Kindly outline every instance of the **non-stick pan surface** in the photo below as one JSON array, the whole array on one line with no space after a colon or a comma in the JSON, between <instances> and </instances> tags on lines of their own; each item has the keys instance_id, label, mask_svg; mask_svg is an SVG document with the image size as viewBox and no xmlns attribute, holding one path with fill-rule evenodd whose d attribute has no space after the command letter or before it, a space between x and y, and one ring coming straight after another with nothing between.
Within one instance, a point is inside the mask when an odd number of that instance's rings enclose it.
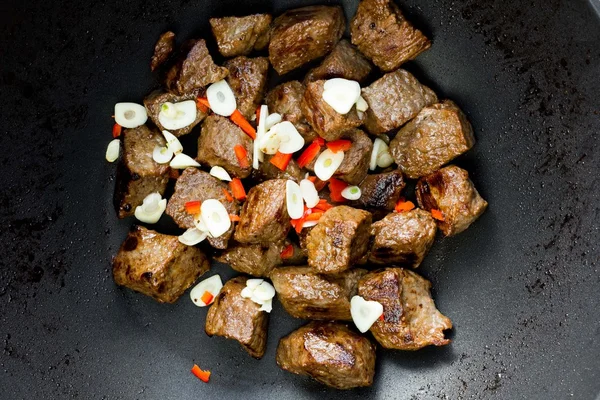
<instances>
[{"instance_id":1,"label":"non-stick pan surface","mask_svg":"<svg viewBox=\"0 0 600 400\"><path fill-rule=\"evenodd\" d=\"M270 321L268 349L262 361L251 359L235 342L206 336L203 330L206 309L198 309L184 296L176 305L160 305L146 297L118 287L112 281L110 263L133 220L117 221L111 203L115 168L103 159L110 138L112 107L118 101L140 101L157 83L148 68L153 42L166 28L176 31L180 40L208 35L208 17L269 11L276 14L309 1L141 1L7 0L0 5L0 99L1 211L0 322L0 399L342 399L355 398L410 399L522 398L533 399L593 399L600 391L599 225L600 20L592 4L582 0L483 1L403 0L400 6L434 40L434 47L406 66L444 98L452 98L466 111L476 129L477 145L457 163L468 169L481 194L491 203L487 212L467 231L452 239L439 239L419 271L432 280L437 304L454 322L453 343L445 348L429 348L416 352L379 351L374 387L342 393L280 370L274 360L278 339L302 323L287 316L276 302ZM213 371L209 385L197 380L189 372L193 362ZM343 3L347 17L353 16L357 1ZM226 267L217 267L210 272L232 276Z\"/></svg>"}]
</instances>

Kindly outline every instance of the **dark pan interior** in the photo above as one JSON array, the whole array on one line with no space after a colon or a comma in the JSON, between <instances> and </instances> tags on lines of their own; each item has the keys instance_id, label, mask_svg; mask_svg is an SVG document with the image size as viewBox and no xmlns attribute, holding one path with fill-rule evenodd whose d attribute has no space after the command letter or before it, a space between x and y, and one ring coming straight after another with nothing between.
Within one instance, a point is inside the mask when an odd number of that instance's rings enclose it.
<instances>
[{"instance_id":1,"label":"dark pan interior","mask_svg":"<svg viewBox=\"0 0 600 400\"><path fill-rule=\"evenodd\" d=\"M133 220L117 221L111 203L115 168L103 159L110 138L112 107L118 101L139 101L157 84L148 67L153 43L163 30L173 29L181 40L207 34L208 16L270 11L277 14L290 7L326 1L197 1L143 0L102 2L9 0L0 4L0 90L2 99L0 201L2 217L0 283L0 398L7 399L199 399L259 398L264 399L318 399L379 398L383 399L552 398L592 399L600 392L599 221L600 19L586 0L487 0L402 0L401 7L434 41L434 47L406 66L442 96L453 99L464 109L476 129L477 145L457 163L468 169L481 194L491 203L487 212L465 233L450 239L438 239L419 272L432 280L437 306L455 322L451 346L406 353L378 351L376 380L372 388L339 393L278 369L274 360L277 340L302 323L287 316L277 302L270 319L268 351L260 362L250 358L235 342L206 336L203 330L206 309L198 309L185 297L172 307L114 286L109 265ZM209 385L198 381L188 372L194 362L213 372ZM344 2L347 17L353 15L357 1ZM215 267L213 271L232 276L226 267Z\"/></svg>"}]
</instances>

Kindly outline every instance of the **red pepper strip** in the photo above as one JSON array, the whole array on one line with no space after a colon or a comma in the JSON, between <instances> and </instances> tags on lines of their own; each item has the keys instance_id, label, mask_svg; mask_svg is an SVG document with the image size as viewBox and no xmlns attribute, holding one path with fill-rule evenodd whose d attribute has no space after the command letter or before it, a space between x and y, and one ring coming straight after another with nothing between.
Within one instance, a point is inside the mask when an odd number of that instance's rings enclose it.
<instances>
[{"instance_id":1,"label":"red pepper strip","mask_svg":"<svg viewBox=\"0 0 600 400\"><path fill-rule=\"evenodd\" d=\"M193 369L192 367L191 371L196 377L204 382L208 383L211 373L210 371L204 371L200 369L198 365L194 364Z\"/></svg>"},{"instance_id":2,"label":"red pepper strip","mask_svg":"<svg viewBox=\"0 0 600 400\"><path fill-rule=\"evenodd\" d=\"M349 140L341 139L339 140L331 141L326 144L328 148L329 149L333 152L336 153L340 151L346 151L350 150L352 146L352 142Z\"/></svg>"},{"instance_id":3,"label":"red pepper strip","mask_svg":"<svg viewBox=\"0 0 600 400\"><path fill-rule=\"evenodd\" d=\"M270 159L270 163L274 165L279 169L283 171L285 171L286 170L288 165L292 158L292 154L288 154L280 153L279 151Z\"/></svg>"},{"instance_id":4,"label":"red pepper strip","mask_svg":"<svg viewBox=\"0 0 600 400\"><path fill-rule=\"evenodd\" d=\"M229 184L233 194L233 197L237 199L238 200L244 200L246 197L246 193L243 185L240 179L238 178L233 178L231 182Z\"/></svg>"},{"instance_id":5,"label":"red pepper strip","mask_svg":"<svg viewBox=\"0 0 600 400\"><path fill-rule=\"evenodd\" d=\"M210 292L206 291L205 291L201 297L201 301L206 305L209 305L212 301L214 297Z\"/></svg>"},{"instance_id":6,"label":"red pepper strip","mask_svg":"<svg viewBox=\"0 0 600 400\"><path fill-rule=\"evenodd\" d=\"M237 108L230 117L230 120L236 124L239 127L249 136L254 140L256 139L256 130L252 126L244 117Z\"/></svg>"},{"instance_id":7,"label":"red pepper strip","mask_svg":"<svg viewBox=\"0 0 600 400\"><path fill-rule=\"evenodd\" d=\"M223 192L227 201L229 202L233 202L234 198L233 197L227 189L223 188Z\"/></svg>"},{"instance_id":8,"label":"red pepper strip","mask_svg":"<svg viewBox=\"0 0 600 400\"><path fill-rule=\"evenodd\" d=\"M330 196L331 200L339 203L347 201L340 193L349 185L342 181L335 178L330 178L329 183Z\"/></svg>"},{"instance_id":9,"label":"red pepper strip","mask_svg":"<svg viewBox=\"0 0 600 400\"><path fill-rule=\"evenodd\" d=\"M400 213L402 212L406 212L414 209L415 207L414 203L411 201L405 201L404 199L400 199L395 206L395 210Z\"/></svg>"},{"instance_id":10,"label":"red pepper strip","mask_svg":"<svg viewBox=\"0 0 600 400\"><path fill-rule=\"evenodd\" d=\"M326 142L325 141L323 138L319 137L318 136L315 140L314 138L314 142L316 142L320 145L318 146L324 146Z\"/></svg>"},{"instance_id":11,"label":"red pepper strip","mask_svg":"<svg viewBox=\"0 0 600 400\"><path fill-rule=\"evenodd\" d=\"M294 249L292 244L289 244L280 254L281 259L288 259L292 257L294 253Z\"/></svg>"},{"instance_id":12,"label":"red pepper strip","mask_svg":"<svg viewBox=\"0 0 600 400\"><path fill-rule=\"evenodd\" d=\"M248 160L247 159L248 152L247 151L244 147L240 145L236 145L235 147L234 145L234 151L239 164L241 168L248 168L250 165Z\"/></svg>"},{"instance_id":13,"label":"red pepper strip","mask_svg":"<svg viewBox=\"0 0 600 400\"><path fill-rule=\"evenodd\" d=\"M323 216L324 212L311 212L311 214L310 214L305 217L305 221L319 221L322 216Z\"/></svg>"},{"instance_id":14,"label":"red pepper strip","mask_svg":"<svg viewBox=\"0 0 600 400\"><path fill-rule=\"evenodd\" d=\"M184 204L185 209L188 214L195 215L199 214L201 209L201 201L189 201Z\"/></svg>"},{"instance_id":15,"label":"red pepper strip","mask_svg":"<svg viewBox=\"0 0 600 400\"><path fill-rule=\"evenodd\" d=\"M303 168L316 158L320 151L321 147L317 141L318 140L314 140L303 152L299 157L297 162L300 168Z\"/></svg>"},{"instance_id":16,"label":"red pepper strip","mask_svg":"<svg viewBox=\"0 0 600 400\"><path fill-rule=\"evenodd\" d=\"M305 218L304 217L300 217L302 218L295 220L291 220L296 222L294 226L296 233L301 233L305 220Z\"/></svg>"},{"instance_id":17,"label":"red pepper strip","mask_svg":"<svg viewBox=\"0 0 600 400\"><path fill-rule=\"evenodd\" d=\"M197 108L205 114L209 112L210 106L210 105L207 98L202 98L198 97L196 101Z\"/></svg>"},{"instance_id":18,"label":"red pepper strip","mask_svg":"<svg viewBox=\"0 0 600 400\"><path fill-rule=\"evenodd\" d=\"M385 321L384 318L384 314L380 314L382 315L378 318L380 319L378 320Z\"/></svg>"},{"instance_id":19,"label":"red pepper strip","mask_svg":"<svg viewBox=\"0 0 600 400\"><path fill-rule=\"evenodd\" d=\"M241 220L240 216L232 214L229 214L229 217L232 222L239 222Z\"/></svg>"},{"instance_id":20,"label":"red pepper strip","mask_svg":"<svg viewBox=\"0 0 600 400\"><path fill-rule=\"evenodd\" d=\"M120 124L115 123L113 126L112 131L113 138L117 138L121 135L122 131L122 126L118 125Z\"/></svg>"},{"instance_id":21,"label":"red pepper strip","mask_svg":"<svg viewBox=\"0 0 600 400\"><path fill-rule=\"evenodd\" d=\"M444 221L444 217L442 212L440 210L436 209L431 209L433 210L430 210L432 217L435 219L443 222Z\"/></svg>"},{"instance_id":22,"label":"red pepper strip","mask_svg":"<svg viewBox=\"0 0 600 400\"><path fill-rule=\"evenodd\" d=\"M326 199L321 199L317 205L313 208L315 210L326 211L334 207L325 200Z\"/></svg>"}]
</instances>

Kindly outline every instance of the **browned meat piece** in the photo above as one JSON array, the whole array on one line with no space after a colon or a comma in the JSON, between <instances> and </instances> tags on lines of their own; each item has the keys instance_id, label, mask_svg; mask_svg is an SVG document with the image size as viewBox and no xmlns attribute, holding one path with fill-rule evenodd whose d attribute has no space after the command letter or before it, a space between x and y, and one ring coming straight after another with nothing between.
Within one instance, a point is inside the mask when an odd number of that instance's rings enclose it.
<instances>
[{"instance_id":1,"label":"browned meat piece","mask_svg":"<svg viewBox=\"0 0 600 400\"><path fill-rule=\"evenodd\" d=\"M278 366L287 371L296 374L309 376L321 383L339 389L349 389L364 386L368 386L372 384L375 371L375 346L366 338L352 331L346 326L340 323L330 322L311 322L288 335L280 340L277 350L276 358Z\"/></svg>"},{"instance_id":2,"label":"browned meat piece","mask_svg":"<svg viewBox=\"0 0 600 400\"><path fill-rule=\"evenodd\" d=\"M307 74L304 80L304 84L318 80L326 80L334 78L343 78L356 81L361 82L370 74L372 67L368 60L353 46L347 40L343 39L338 43L333 50L323 61L319 66L310 70Z\"/></svg>"},{"instance_id":3,"label":"browned meat piece","mask_svg":"<svg viewBox=\"0 0 600 400\"><path fill-rule=\"evenodd\" d=\"M289 242L284 241L268 245L254 244L246 245L238 244L230 247L221 254L216 260L230 265L236 271L257 277L268 277L270 272L277 266L282 264L281 252L285 249Z\"/></svg>"},{"instance_id":4,"label":"browned meat piece","mask_svg":"<svg viewBox=\"0 0 600 400\"><path fill-rule=\"evenodd\" d=\"M336 275L317 274L311 267L281 267L273 270L270 275L280 301L287 312L295 318L318 320L351 320L350 307L350 300L357 292L358 281L367 271L360 269L352 269Z\"/></svg>"},{"instance_id":5,"label":"browned meat piece","mask_svg":"<svg viewBox=\"0 0 600 400\"><path fill-rule=\"evenodd\" d=\"M241 56L227 61L224 65L229 71L229 75L226 79L236 98L237 108L248 120L255 114L257 108L261 103L264 97L265 88L267 81L267 72L269 67L269 63L266 57L249 58Z\"/></svg>"},{"instance_id":6,"label":"browned meat piece","mask_svg":"<svg viewBox=\"0 0 600 400\"><path fill-rule=\"evenodd\" d=\"M155 70L165 62L169 59L170 55L173 53L174 47L175 33L169 31L162 34L159 38L155 46L153 55L151 61L151 71Z\"/></svg>"},{"instance_id":7,"label":"browned meat piece","mask_svg":"<svg viewBox=\"0 0 600 400\"><path fill-rule=\"evenodd\" d=\"M168 183L170 169L168 164L158 164L153 160L152 155L155 146L165 146L166 142L162 134L149 128L145 125L132 129L125 129L123 133L123 152L117 167L116 182L113 203L119 218L124 218L134 214L136 207L142 204L145 197L150 194L157 192L163 195Z\"/></svg>"},{"instance_id":8,"label":"browned meat piece","mask_svg":"<svg viewBox=\"0 0 600 400\"><path fill-rule=\"evenodd\" d=\"M164 235L140 226L135 226L126 238L113 262L113 275L116 283L154 298L160 302L173 303L195 282L198 277L208 271L210 263L204 253L198 248L180 243L177 236Z\"/></svg>"},{"instance_id":9,"label":"browned meat piece","mask_svg":"<svg viewBox=\"0 0 600 400\"><path fill-rule=\"evenodd\" d=\"M398 128L413 118L425 107L437 103L437 97L431 89L419 83L417 79L407 71L400 69L394 72L389 73L362 90L362 95L370 107L366 112L365 125L370 134L380 134Z\"/></svg>"},{"instance_id":10,"label":"browned meat piece","mask_svg":"<svg viewBox=\"0 0 600 400\"><path fill-rule=\"evenodd\" d=\"M198 143L198 151L196 159L201 163L211 166L222 166L228 173L240 178L245 178L249 176L252 170L253 140L236 125L227 118L212 114L204 121ZM247 168L241 168L234 149L236 145L242 146L246 151Z\"/></svg>"},{"instance_id":11,"label":"browned meat piece","mask_svg":"<svg viewBox=\"0 0 600 400\"><path fill-rule=\"evenodd\" d=\"M404 126L390 143L390 150L397 164L408 177L414 179L433 173L445 164L470 149L475 143L472 127L466 117L453 101L445 100L444 102L423 108L415 118Z\"/></svg>"},{"instance_id":12,"label":"browned meat piece","mask_svg":"<svg viewBox=\"0 0 600 400\"><path fill-rule=\"evenodd\" d=\"M241 219L238 225L234 237L239 243L268 245L284 240L291 227L290 218L287 212L285 199L286 193L286 180L282 179L273 179L255 186L248 192L246 201L243 206L240 217Z\"/></svg>"},{"instance_id":13,"label":"browned meat piece","mask_svg":"<svg viewBox=\"0 0 600 400\"><path fill-rule=\"evenodd\" d=\"M197 96L197 92L193 92L185 95L179 96L175 94L158 90L153 92L144 99L144 104L150 119L161 131L165 129L160 122L158 116L161 110L162 105L167 102L176 103L188 100L196 100ZM184 128L168 131L177 137L190 133L194 127L198 125L207 115L197 108L196 113L196 118L193 123Z\"/></svg>"},{"instance_id":14,"label":"browned meat piece","mask_svg":"<svg viewBox=\"0 0 600 400\"><path fill-rule=\"evenodd\" d=\"M237 340L252 357L260 358L265 354L267 338L268 313L260 310L261 306L250 299L241 297L241 291L246 287L247 277L236 277L227 282L216 297L207 314L205 328L206 333L210 336L216 335L231 339Z\"/></svg>"},{"instance_id":15,"label":"browned meat piece","mask_svg":"<svg viewBox=\"0 0 600 400\"><path fill-rule=\"evenodd\" d=\"M241 207L238 201L234 199L232 202L227 201L224 190L228 190L228 185L207 173L196 168L186 168L176 182L175 187L175 191L169 200L167 205L166 212L182 229L195 228L193 221L194 217L185 210L185 203L192 201L204 201L208 199L215 199L220 201L227 210L229 214L238 215ZM207 239L212 246L218 249L226 249L228 246L228 242L234 230L233 226L224 234L216 238L208 237Z\"/></svg>"},{"instance_id":16,"label":"browned meat piece","mask_svg":"<svg viewBox=\"0 0 600 400\"><path fill-rule=\"evenodd\" d=\"M438 228L447 236L455 235L467 229L485 210L488 204L479 194L469 177L468 172L454 165L450 165L430 175L424 177L419 180L416 187L417 199L420 207L428 211L435 209L440 210L444 221L437 221Z\"/></svg>"},{"instance_id":17,"label":"browned meat piece","mask_svg":"<svg viewBox=\"0 0 600 400\"><path fill-rule=\"evenodd\" d=\"M305 173L298 165L294 159L291 159L285 171L281 170L270 162L270 159L274 156L264 155L264 162L259 163L259 170L252 170L252 176L256 181L262 182L271 179L290 179L299 182L304 179Z\"/></svg>"},{"instance_id":18,"label":"browned meat piece","mask_svg":"<svg viewBox=\"0 0 600 400\"><path fill-rule=\"evenodd\" d=\"M429 213L420 209L415 209L407 212L397 213L391 213L381 220L372 225L371 230L372 242L369 257L369 263L382 264L413 268L417 268L421 263L434 242L437 227L434 220Z\"/></svg>"},{"instance_id":19,"label":"browned meat piece","mask_svg":"<svg viewBox=\"0 0 600 400\"><path fill-rule=\"evenodd\" d=\"M233 57L241 55L247 55L254 49L259 50L265 47L268 41L268 33L272 18L270 14L255 14L242 17L234 17L212 18L209 20L213 34L217 42L220 53L226 57ZM266 36L267 40L263 40Z\"/></svg>"},{"instance_id":20,"label":"browned meat piece","mask_svg":"<svg viewBox=\"0 0 600 400\"><path fill-rule=\"evenodd\" d=\"M347 206L338 206L326 211L316 226L312 229L307 238L308 264L317 272L330 274L345 271L364 257L368 249L371 223L371 214L367 211L355 209Z\"/></svg>"},{"instance_id":21,"label":"browned meat piece","mask_svg":"<svg viewBox=\"0 0 600 400\"><path fill-rule=\"evenodd\" d=\"M384 348L406 350L416 350L429 345L441 346L450 343L450 340L445 338L444 331L452 328L452 322L437 310L430 294L431 283L410 270L399 268L386 268L386 269L368 273L359 281L358 294L368 301L376 301L382 304L384 309L383 320L377 320L370 329L374 337Z\"/></svg>"},{"instance_id":22,"label":"browned meat piece","mask_svg":"<svg viewBox=\"0 0 600 400\"><path fill-rule=\"evenodd\" d=\"M188 94L204 87L212 83L222 80L228 75L228 69L218 66L214 63L203 39L189 41L184 45L182 53L186 56L180 58L178 62L170 68L166 76L166 86L171 91L177 94Z\"/></svg>"},{"instance_id":23,"label":"browned meat piece","mask_svg":"<svg viewBox=\"0 0 600 400\"><path fill-rule=\"evenodd\" d=\"M400 198L402 190L405 184L401 170L394 170L394 171L377 174L367 175L365 179L358 185L361 190L361 196L358 200L349 202L349 205L359 208L365 208L370 211L383 210L392 211Z\"/></svg>"},{"instance_id":24,"label":"browned meat piece","mask_svg":"<svg viewBox=\"0 0 600 400\"><path fill-rule=\"evenodd\" d=\"M350 25L352 43L358 46L361 52L369 58L384 71L393 71L400 67L403 63L416 57L431 46L429 39L420 31L407 21L398 7L392 0L364 0L359 3L357 11Z\"/></svg>"},{"instance_id":25,"label":"browned meat piece","mask_svg":"<svg viewBox=\"0 0 600 400\"><path fill-rule=\"evenodd\" d=\"M298 81L289 81L277 86L268 93L266 97L266 101L270 113L280 113L283 121L288 121L292 122L298 131L308 143L315 139L317 135L310 126L302 113L301 106L302 99L306 88Z\"/></svg>"},{"instance_id":26,"label":"browned meat piece","mask_svg":"<svg viewBox=\"0 0 600 400\"><path fill-rule=\"evenodd\" d=\"M323 56L330 52L341 37L345 29L345 20L342 9L338 6L333 7L320 5L305 7L289 10L275 19L269 46L269 56L271 63L278 74L282 75L295 69L310 61Z\"/></svg>"},{"instance_id":27,"label":"browned meat piece","mask_svg":"<svg viewBox=\"0 0 600 400\"><path fill-rule=\"evenodd\" d=\"M301 106L303 114L308 122L316 132L320 136L328 141L337 140L347 131L362 125L363 120L358 114L355 105L347 114L343 115L338 113L328 104L324 101L322 97L325 81L321 80L309 83L305 92Z\"/></svg>"}]
</instances>

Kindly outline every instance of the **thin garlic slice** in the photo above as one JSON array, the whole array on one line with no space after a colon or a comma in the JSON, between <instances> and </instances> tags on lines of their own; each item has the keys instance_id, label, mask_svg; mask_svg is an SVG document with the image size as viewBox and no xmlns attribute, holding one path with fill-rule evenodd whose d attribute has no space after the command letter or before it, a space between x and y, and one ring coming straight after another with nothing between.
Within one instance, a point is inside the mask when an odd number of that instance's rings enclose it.
<instances>
[{"instance_id":1,"label":"thin garlic slice","mask_svg":"<svg viewBox=\"0 0 600 400\"><path fill-rule=\"evenodd\" d=\"M134 214L137 219L142 222L149 224L153 224L157 222L165 211L167 203L167 199L162 199L162 196L158 193L152 193L144 198L142 205L136 207Z\"/></svg>"},{"instance_id":2,"label":"thin garlic slice","mask_svg":"<svg viewBox=\"0 0 600 400\"><path fill-rule=\"evenodd\" d=\"M186 230L183 234L178 237L178 240L182 243L188 246L193 246L201 242L207 238L208 234L207 232L203 232L196 228L191 228Z\"/></svg>"},{"instance_id":3,"label":"thin garlic slice","mask_svg":"<svg viewBox=\"0 0 600 400\"><path fill-rule=\"evenodd\" d=\"M269 283L264 281L258 285L253 291L253 298L257 299L258 301L263 302L270 300L275 296L275 290L273 286Z\"/></svg>"},{"instance_id":4,"label":"thin garlic slice","mask_svg":"<svg viewBox=\"0 0 600 400\"><path fill-rule=\"evenodd\" d=\"M320 180L325 181L329 180L335 173L344 160L344 151L339 151L335 153L329 149L325 149L318 157L315 163L314 170L315 174Z\"/></svg>"},{"instance_id":5,"label":"thin garlic slice","mask_svg":"<svg viewBox=\"0 0 600 400\"><path fill-rule=\"evenodd\" d=\"M278 150L281 143L277 130L273 129L267 132L263 135L259 141L259 149L262 153L272 155L276 154Z\"/></svg>"},{"instance_id":6,"label":"thin garlic slice","mask_svg":"<svg viewBox=\"0 0 600 400\"><path fill-rule=\"evenodd\" d=\"M272 310L272 299L263 303L260 308L259 311L264 311L268 313L270 313Z\"/></svg>"},{"instance_id":7,"label":"thin garlic slice","mask_svg":"<svg viewBox=\"0 0 600 400\"><path fill-rule=\"evenodd\" d=\"M219 115L227 117L231 116L237 107L235 96L231 88L225 80L221 80L210 85L207 90L206 93L209 104L213 112Z\"/></svg>"},{"instance_id":8,"label":"thin garlic slice","mask_svg":"<svg viewBox=\"0 0 600 400\"><path fill-rule=\"evenodd\" d=\"M206 225L211 236L215 238L219 237L228 231L231 226L231 221L229 217L229 214L224 206L220 201L213 199L209 199L202 202L201 209L201 218Z\"/></svg>"},{"instance_id":9,"label":"thin garlic slice","mask_svg":"<svg viewBox=\"0 0 600 400\"><path fill-rule=\"evenodd\" d=\"M213 166L210 171L209 174L223 181L231 181L232 179L225 169L219 166Z\"/></svg>"},{"instance_id":10,"label":"thin garlic slice","mask_svg":"<svg viewBox=\"0 0 600 400\"><path fill-rule=\"evenodd\" d=\"M323 88L322 99L338 113L343 115L349 112L361 96L361 89L359 83L356 81L339 78L334 78L326 81Z\"/></svg>"},{"instance_id":11,"label":"thin garlic slice","mask_svg":"<svg viewBox=\"0 0 600 400\"><path fill-rule=\"evenodd\" d=\"M147 112L144 106L136 103L125 102L115 104L114 115L116 123L125 128L135 128L144 124L145 124L148 118Z\"/></svg>"},{"instance_id":12,"label":"thin garlic slice","mask_svg":"<svg viewBox=\"0 0 600 400\"><path fill-rule=\"evenodd\" d=\"M200 165L199 163L190 157L182 153L181 153L179 154L178 154L171 160L170 165L171 168L180 169L184 169L190 167L199 167Z\"/></svg>"},{"instance_id":13,"label":"thin garlic slice","mask_svg":"<svg viewBox=\"0 0 600 400\"><path fill-rule=\"evenodd\" d=\"M156 145L153 151L153 160L159 164L165 164L170 162L173 157L173 153L170 149L166 147L163 147Z\"/></svg>"},{"instance_id":14,"label":"thin garlic slice","mask_svg":"<svg viewBox=\"0 0 600 400\"><path fill-rule=\"evenodd\" d=\"M291 180L287 180L286 185L286 205L288 213L291 219L298 219L302 217L304 212L304 206L303 197L300 186L295 182Z\"/></svg>"},{"instance_id":15,"label":"thin garlic slice","mask_svg":"<svg viewBox=\"0 0 600 400\"><path fill-rule=\"evenodd\" d=\"M302 229L307 228L309 228L317 225L318 223L318 221L305 221L302 226Z\"/></svg>"},{"instance_id":16,"label":"thin garlic slice","mask_svg":"<svg viewBox=\"0 0 600 400\"><path fill-rule=\"evenodd\" d=\"M260 311L272 312L272 300L275 295L275 289L270 283L261 279L247 279L246 286L240 293L241 297L249 299L255 303L261 305Z\"/></svg>"},{"instance_id":17,"label":"thin garlic slice","mask_svg":"<svg viewBox=\"0 0 600 400\"><path fill-rule=\"evenodd\" d=\"M315 207L318 203L320 199L319 198L318 192L313 182L307 179L303 179L299 184L302 195L307 207L311 208Z\"/></svg>"},{"instance_id":18,"label":"thin garlic slice","mask_svg":"<svg viewBox=\"0 0 600 400\"><path fill-rule=\"evenodd\" d=\"M383 306L379 302L366 300L360 296L356 295L352 297L350 310L353 321L360 332L363 333L367 332L371 327L380 317L383 313Z\"/></svg>"},{"instance_id":19,"label":"thin garlic slice","mask_svg":"<svg viewBox=\"0 0 600 400\"><path fill-rule=\"evenodd\" d=\"M378 157L381 153L389 150L389 148L387 144L381 139L377 137L374 141L373 149L370 158L369 170L375 170L377 167L377 161Z\"/></svg>"},{"instance_id":20,"label":"thin garlic slice","mask_svg":"<svg viewBox=\"0 0 600 400\"><path fill-rule=\"evenodd\" d=\"M279 140L279 144L278 151L284 154L292 154L297 151L301 150L304 147L305 141L296 128L290 121L285 121L277 124L273 126L270 130L270 132L275 131L277 136Z\"/></svg>"},{"instance_id":21,"label":"thin garlic slice","mask_svg":"<svg viewBox=\"0 0 600 400\"><path fill-rule=\"evenodd\" d=\"M361 196L361 191L359 187L357 186L347 186L341 193L342 197L349 200L358 200Z\"/></svg>"},{"instance_id":22,"label":"thin garlic slice","mask_svg":"<svg viewBox=\"0 0 600 400\"><path fill-rule=\"evenodd\" d=\"M261 105L259 115L259 123L257 129L256 138L253 143L253 169L259 169L259 163L264 161L264 155L260 148L260 141L262 137L266 134L266 122L268 114L268 109L267 105Z\"/></svg>"},{"instance_id":23,"label":"thin garlic slice","mask_svg":"<svg viewBox=\"0 0 600 400\"><path fill-rule=\"evenodd\" d=\"M119 156L120 150L120 140L118 139L114 139L108 144L105 156L106 160L111 163L117 160Z\"/></svg>"},{"instance_id":24,"label":"thin garlic slice","mask_svg":"<svg viewBox=\"0 0 600 400\"><path fill-rule=\"evenodd\" d=\"M387 152L380 153L377 158L377 165L381 168L386 168L390 166L394 163L394 160L391 154L390 154L388 150Z\"/></svg>"},{"instance_id":25,"label":"thin garlic slice","mask_svg":"<svg viewBox=\"0 0 600 400\"><path fill-rule=\"evenodd\" d=\"M199 307L204 307L213 303L214 300L219 293L223 286L222 280L219 275L214 275L198 283L190 292L190 297L194 304ZM202 297L206 291L207 292L210 293L213 297L209 303L207 304L202 301Z\"/></svg>"},{"instance_id":26,"label":"thin garlic slice","mask_svg":"<svg viewBox=\"0 0 600 400\"><path fill-rule=\"evenodd\" d=\"M179 154L183 152L183 147L182 145L176 136L175 136L170 132L166 130L163 130L162 133L167 143L167 148L169 148L175 155Z\"/></svg>"},{"instance_id":27,"label":"thin garlic slice","mask_svg":"<svg viewBox=\"0 0 600 400\"><path fill-rule=\"evenodd\" d=\"M252 289L252 290L259 286L263 281L264 283L264 279L252 278L253 279L248 279L246 284L248 288Z\"/></svg>"},{"instance_id":28,"label":"thin garlic slice","mask_svg":"<svg viewBox=\"0 0 600 400\"><path fill-rule=\"evenodd\" d=\"M265 129L268 130L276 124L280 123L282 120L282 115L278 113L269 114L265 121Z\"/></svg>"},{"instance_id":29,"label":"thin garlic slice","mask_svg":"<svg viewBox=\"0 0 600 400\"><path fill-rule=\"evenodd\" d=\"M176 130L184 128L192 124L196 120L197 114L197 107L194 100L188 100L175 103L166 102L161 105L161 109L158 115L158 119L161 125L167 130Z\"/></svg>"},{"instance_id":30,"label":"thin garlic slice","mask_svg":"<svg viewBox=\"0 0 600 400\"><path fill-rule=\"evenodd\" d=\"M368 104L365 99L361 96L360 95L356 103L356 108L358 112L363 112L367 111L369 107Z\"/></svg>"},{"instance_id":31,"label":"thin garlic slice","mask_svg":"<svg viewBox=\"0 0 600 400\"><path fill-rule=\"evenodd\" d=\"M212 237L206 224L202 218L201 219L201 214L198 214L194 216L194 220L193 221L195 228L202 232L203 232L207 233L209 237Z\"/></svg>"}]
</instances>

